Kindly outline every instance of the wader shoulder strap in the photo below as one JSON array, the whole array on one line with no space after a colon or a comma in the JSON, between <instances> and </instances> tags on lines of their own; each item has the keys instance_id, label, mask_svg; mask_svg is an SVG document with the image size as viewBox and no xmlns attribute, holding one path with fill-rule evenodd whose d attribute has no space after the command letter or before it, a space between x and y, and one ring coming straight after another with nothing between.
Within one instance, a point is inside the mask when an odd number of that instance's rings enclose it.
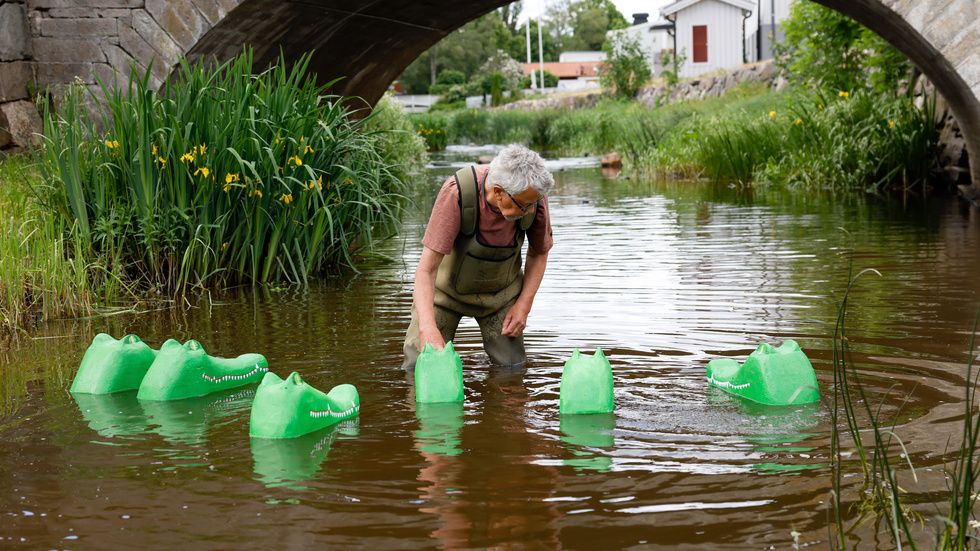
<instances>
[{"instance_id":1,"label":"wader shoulder strap","mask_svg":"<svg viewBox=\"0 0 980 551\"><path fill-rule=\"evenodd\" d=\"M460 231L463 236L470 237L476 233L478 221L478 188L475 170L473 166L458 170L454 175L460 198L461 218ZM533 224L538 206L536 205L521 218L519 227L522 232L526 232Z\"/></svg>"},{"instance_id":2,"label":"wader shoulder strap","mask_svg":"<svg viewBox=\"0 0 980 551\"><path fill-rule=\"evenodd\" d=\"M477 186L475 170L473 166L458 170L454 175L460 198L461 219L460 220L460 232L465 236L469 237L475 234L477 230L478 217Z\"/></svg>"}]
</instances>

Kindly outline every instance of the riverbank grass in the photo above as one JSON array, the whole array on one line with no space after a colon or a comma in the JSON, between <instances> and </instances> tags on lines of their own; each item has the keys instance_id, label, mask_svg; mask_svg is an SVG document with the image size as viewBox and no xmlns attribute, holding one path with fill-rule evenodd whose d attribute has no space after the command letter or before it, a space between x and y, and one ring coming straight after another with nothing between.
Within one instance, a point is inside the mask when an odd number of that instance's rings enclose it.
<instances>
[{"instance_id":1,"label":"riverbank grass","mask_svg":"<svg viewBox=\"0 0 980 551\"><path fill-rule=\"evenodd\" d=\"M30 185L38 185L37 175L27 158L15 156L0 162L0 334L5 329L23 330L37 319L50 319L81 316L91 313L90 292L87 274L88 268L75 253L71 230L56 220L37 203Z\"/></svg>"}]
</instances>

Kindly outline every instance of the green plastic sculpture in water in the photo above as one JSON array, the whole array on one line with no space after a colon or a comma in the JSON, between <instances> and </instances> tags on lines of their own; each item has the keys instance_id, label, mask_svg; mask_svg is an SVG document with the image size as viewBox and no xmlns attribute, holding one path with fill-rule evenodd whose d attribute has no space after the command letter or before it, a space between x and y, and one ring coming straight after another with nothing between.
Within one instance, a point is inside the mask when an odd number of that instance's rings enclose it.
<instances>
[{"instance_id":1,"label":"green plastic sculpture in water","mask_svg":"<svg viewBox=\"0 0 980 551\"><path fill-rule=\"evenodd\" d=\"M270 372L265 374L255 396L251 410L249 433L251 437L284 439L298 437L321 429L357 415L359 411L359 396L355 386L348 384L338 385L326 394L304 382L298 373L293 372L284 380Z\"/></svg>"},{"instance_id":2,"label":"green plastic sculpture in water","mask_svg":"<svg viewBox=\"0 0 980 551\"><path fill-rule=\"evenodd\" d=\"M138 336L130 334L118 340L107 334L101 333L96 335L84 355L69 392L80 394L105 394L138 389L151 364L158 354L142 341Z\"/></svg>"},{"instance_id":3,"label":"green plastic sculpture in water","mask_svg":"<svg viewBox=\"0 0 980 551\"><path fill-rule=\"evenodd\" d=\"M614 407L613 388L613 378L611 365L602 352L601 348L597 348L596 353L592 356L582 355L577 348L564 366L560 386L560 413L565 414L603 413L613 411Z\"/></svg>"},{"instance_id":4,"label":"green plastic sculpture in water","mask_svg":"<svg viewBox=\"0 0 980 551\"><path fill-rule=\"evenodd\" d=\"M260 354L244 354L234 358L221 358L208 356L198 341L189 340L183 346L177 340L169 339L162 346L141 384L137 396L139 400L166 401L206 395L218 391L260 382L268 370L268 363L265 357Z\"/></svg>"},{"instance_id":5,"label":"green plastic sculpture in water","mask_svg":"<svg viewBox=\"0 0 980 551\"><path fill-rule=\"evenodd\" d=\"M464 400L462 365L461 359L450 340L442 350L435 350L433 346L427 343L416 361L415 376L415 390L416 402L424 403L458 402Z\"/></svg>"},{"instance_id":6,"label":"green plastic sculpture in water","mask_svg":"<svg viewBox=\"0 0 980 551\"><path fill-rule=\"evenodd\" d=\"M707 377L710 384L732 394L760 403L770 405L791 405L811 403L819 401L819 392L816 377L811 363L795 341L788 340L781 346L776 348L764 343L751 353L742 365L732 358L724 358L712 360L707 364Z\"/></svg>"}]
</instances>

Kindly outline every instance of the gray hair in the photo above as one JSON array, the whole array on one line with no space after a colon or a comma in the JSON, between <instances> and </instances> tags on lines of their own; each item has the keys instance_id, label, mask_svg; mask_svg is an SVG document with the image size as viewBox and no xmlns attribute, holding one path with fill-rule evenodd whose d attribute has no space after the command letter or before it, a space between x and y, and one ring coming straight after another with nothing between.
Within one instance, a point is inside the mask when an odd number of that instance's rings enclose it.
<instances>
[{"instance_id":1,"label":"gray hair","mask_svg":"<svg viewBox=\"0 0 980 551\"><path fill-rule=\"evenodd\" d=\"M499 186L511 195L515 195L528 189L532 188L543 196L547 194L554 184L554 179L552 175L545 167L543 159L535 152L520 144L509 145L499 152L490 164L490 168L486 183L489 186Z\"/></svg>"}]
</instances>

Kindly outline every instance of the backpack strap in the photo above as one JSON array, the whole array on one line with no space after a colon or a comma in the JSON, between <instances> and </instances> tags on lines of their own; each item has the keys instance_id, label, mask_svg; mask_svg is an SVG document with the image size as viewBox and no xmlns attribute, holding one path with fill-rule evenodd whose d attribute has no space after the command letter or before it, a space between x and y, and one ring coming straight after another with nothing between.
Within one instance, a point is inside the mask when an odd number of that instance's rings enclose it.
<instances>
[{"instance_id":1,"label":"backpack strap","mask_svg":"<svg viewBox=\"0 0 980 551\"><path fill-rule=\"evenodd\" d=\"M475 168L471 166L457 171L454 176L459 194L460 200L461 217L460 222L460 231L464 236L469 237L476 233L478 220L477 184L475 172Z\"/></svg>"}]
</instances>

